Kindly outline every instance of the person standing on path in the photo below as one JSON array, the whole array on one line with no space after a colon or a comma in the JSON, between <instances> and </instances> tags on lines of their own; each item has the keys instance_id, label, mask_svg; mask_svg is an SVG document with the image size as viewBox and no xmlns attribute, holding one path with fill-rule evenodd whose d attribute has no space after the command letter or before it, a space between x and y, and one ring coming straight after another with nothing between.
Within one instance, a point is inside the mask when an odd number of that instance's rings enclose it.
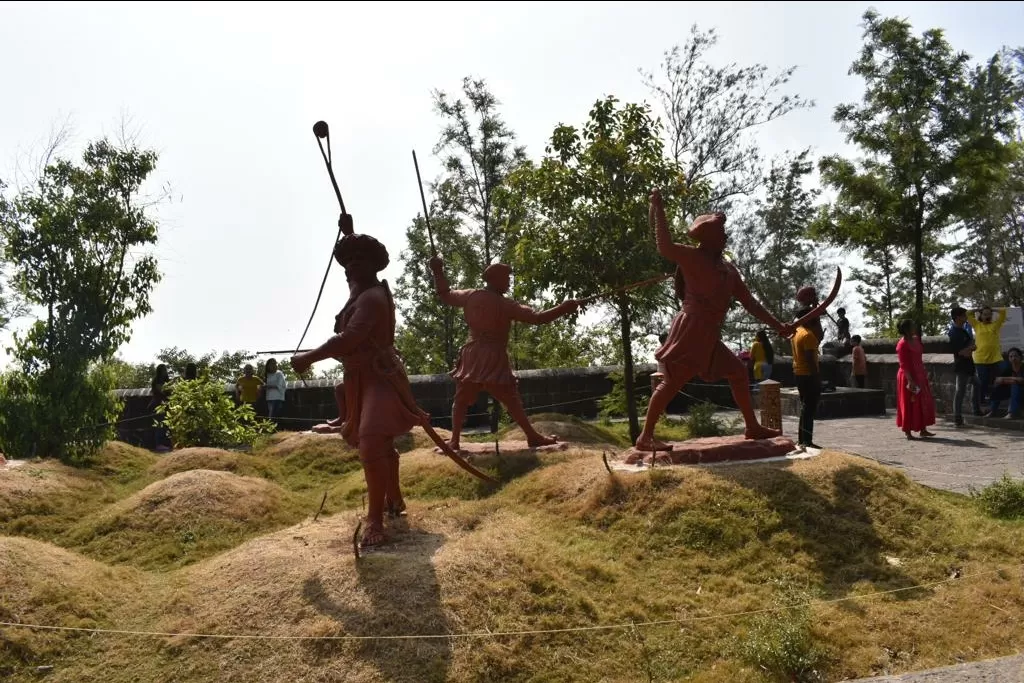
<instances>
[{"instance_id":1,"label":"person standing on path","mask_svg":"<svg viewBox=\"0 0 1024 683\"><path fill-rule=\"evenodd\" d=\"M902 336L896 346L899 368L897 375L897 408L896 423L904 432L908 440L913 439L912 432L917 431L923 437L935 436L926 427L935 424L935 406L923 361L923 345L920 339L920 332L915 321L905 319L900 322L898 330Z\"/></svg>"},{"instance_id":2,"label":"person standing on path","mask_svg":"<svg viewBox=\"0 0 1024 683\"><path fill-rule=\"evenodd\" d=\"M862 338L858 335L853 335L850 340L852 346L851 350L852 360L852 374L855 386L862 389L866 387L866 381L867 365L866 354L861 344Z\"/></svg>"},{"instance_id":3,"label":"person standing on path","mask_svg":"<svg viewBox=\"0 0 1024 683\"><path fill-rule=\"evenodd\" d=\"M265 383L265 394L267 405L268 417L272 419L280 415L284 405L287 382L284 373L279 370L276 359L271 358L266 362L265 371L266 376Z\"/></svg>"},{"instance_id":4,"label":"person standing on path","mask_svg":"<svg viewBox=\"0 0 1024 683\"><path fill-rule=\"evenodd\" d=\"M993 321L993 309L985 304L978 312L968 312L967 317L974 331L976 348L973 354L973 360L976 367L981 389L981 402L985 401L1002 361L1002 354L1000 338L1001 329L1006 320L1007 312L1005 308L1001 308L998 317Z\"/></svg>"},{"instance_id":5,"label":"person standing on path","mask_svg":"<svg viewBox=\"0 0 1024 683\"><path fill-rule=\"evenodd\" d=\"M963 426L962 405L968 384L972 387L972 402L974 415L981 415L981 398L982 390L976 373L975 364L972 355L975 351L976 347L973 337L966 327L968 317L967 312L963 307L957 306L951 309L952 324L948 331L949 340L951 345L953 355L956 380L954 398L954 422L956 426Z\"/></svg>"},{"instance_id":6,"label":"person standing on path","mask_svg":"<svg viewBox=\"0 0 1024 683\"><path fill-rule=\"evenodd\" d=\"M793 372L801 403L798 437L798 444L804 447L821 448L813 442L814 420L821 391L818 347L821 339L816 335L820 328L820 320L813 319L798 327L792 339L793 357ZM813 309L809 307L800 310L795 319L800 319Z\"/></svg>"}]
</instances>

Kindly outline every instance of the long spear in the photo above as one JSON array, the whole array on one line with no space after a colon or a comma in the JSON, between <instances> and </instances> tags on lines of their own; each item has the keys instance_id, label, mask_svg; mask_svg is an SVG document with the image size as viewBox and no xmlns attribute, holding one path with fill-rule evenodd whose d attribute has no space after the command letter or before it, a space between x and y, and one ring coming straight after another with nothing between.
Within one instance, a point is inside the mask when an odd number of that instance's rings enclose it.
<instances>
[{"instance_id":1,"label":"long spear","mask_svg":"<svg viewBox=\"0 0 1024 683\"><path fill-rule=\"evenodd\" d=\"M426 202L415 150L412 153L423 209L424 219L426 225L431 248L432 256L437 256L437 253L433 237L429 219L429 214Z\"/></svg>"}]
</instances>

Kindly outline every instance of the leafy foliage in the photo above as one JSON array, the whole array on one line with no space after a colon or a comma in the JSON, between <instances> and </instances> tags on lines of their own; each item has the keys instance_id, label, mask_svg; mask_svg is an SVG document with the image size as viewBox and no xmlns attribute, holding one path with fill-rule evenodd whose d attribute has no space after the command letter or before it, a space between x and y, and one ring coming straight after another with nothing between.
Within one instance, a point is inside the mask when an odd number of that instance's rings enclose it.
<instances>
[{"instance_id":1,"label":"leafy foliage","mask_svg":"<svg viewBox=\"0 0 1024 683\"><path fill-rule=\"evenodd\" d=\"M808 239L807 233L815 212L814 203L820 192L804 187L812 168L808 150L773 164L767 177L765 197L754 202L753 216L743 216L738 220L739 228L734 230L734 262L748 287L758 301L779 320L792 320L794 312L794 297L798 287L810 285L827 292L832 276L820 247ZM752 336L762 325L735 306L726 322L727 334ZM783 341L779 338L773 346L784 349Z\"/></svg>"},{"instance_id":2,"label":"leafy foliage","mask_svg":"<svg viewBox=\"0 0 1024 683\"><path fill-rule=\"evenodd\" d=\"M911 253L914 289L914 312L920 321L925 315L927 263L937 260L943 235L954 221L970 216L1014 154L1005 137L1012 131L1013 103L1018 96L1015 84L996 59L971 72L967 54L954 51L940 30L927 30L919 37L913 35L908 21L881 17L872 9L864 14L864 45L850 72L865 79L865 91L862 104L843 104L836 107L833 119L840 124L848 142L857 146L866 156L858 162L831 155L819 163L823 183L838 193L835 203L821 212L815 233L837 245L863 249L876 255L887 251L890 259L903 249Z\"/></svg>"},{"instance_id":3,"label":"leafy foliage","mask_svg":"<svg viewBox=\"0 0 1024 683\"><path fill-rule=\"evenodd\" d=\"M10 428L21 433L5 438L20 453L31 443L39 455L79 461L87 457L109 434L107 423L115 406L107 395L111 379L106 372L89 372L95 362L111 358L119 346L129 339L132 322L150 312L149 295L160 278L155 258L144 250L157 240L157 225L147 214L148 205L140 200L140 188L155 168L157 154L130 144L117 146L103 139L86 146L80 166L59 158L45 168L36 184L22 191L0 211L0 231L6 259L12 264L12 281L22 299L42 315L23 335L15 335L13 354L22 378L6 382L6 396L31 418Z\"/></svg>"},{"instance_id":4,"label":"leafy foliage","mask_svg":"<svg viewBox=\"0 0 1024 683\"><path fill-rule=\"evenodd\" d=\"M165 416L165 421L176 447L203 446L222 447L253 446L260 437L273 432L275 428L272 422L258 418L250 405L244 403L236 406L230 397L224 392L222 383L203 379L178 382L166 403L159 406L158 411Z\"/></svg>"},{"instance_id":5,"label":"leafy foliage","mask_svg":"<svg viewBox=\"0 0 1024 683\"><path fill-rule=\"evenodd\" d=\"M806 593L786 589L775 601L779 610L756 616L750 632L740 645L740 656L749 664L769 673L775 680L802 683L815 683L826 680L828 654L821 646L815 643L811 629L811 613L807 603L811 597Z\"/></svg>"},{"instance_id":6,"label":"leafy foliage","mask_svg":"<svg viewBox=\"0 0 1024 683\"><path fill-rule=\"evenodd\" d=\"M716 407L713 403L702 402L691 405L684 421L685 427L692 438L698 438L720 436L726 434L726 428L715 416Z\"/></svg>"},{"instance_id":7,"label":"leafy foliage","mask_svg":"<svg viewBox=\"0 0 1024 683\"><path fill-rule=\"evenodd\" d=\"M507 200L506 178L526 162L525 152L498 112L499 102L483 81L465 78L462 87L462 97L456 99L441 91L434 92L434 105L443 122L442 133L434 151L441 159L445 173L433 189L437 195L431 210L431 226L437 251L444 256L446 275L453 289L470 289L483 286L482 271L494 261L509 263L518 274L517 253L509 247L516 234L513 228L522 218L519 204ZM406 231L407 247L402 253L403 271L396 285L396 301L403 321L396 334L396 345L411 374L447 373L454 365L468 332L461 310L442 304L437 298L427 263L432 255L423 218L418 216ZM515 369L586 365L594 360L589 337L578 335L574 320L562 319L543 326L514 325L508 350ZM552 305L551 298L529 278L516 275L510 295L517 300L542 309Z\"/></svg>"},{"instance_id":8,"label":"leafy foliage","mask_svg":"<svg viewBox=\"0 0 1024 683\"><path fill-rule=\"evenodd\" d=\"M517 228L516 261L521 277L548 289L557 300L599 294L669 270L657 251L648 223L649 191L660 186L669 200L682 196L686 187L677 166L664 158L660 127L646 106L632 104L620 105L615 97L608 97L594 104L588 121L581 128L565 125L556 126L541 164L525 167L510 176L510 196L526 218ZM633 345L634 321L649 322L669 303L666 291L650 288L638 293L622 293L596 304L609 307L617 325L623 356L631 431L639 432L633 388Z\"/></svg>"},{"instance_id":9,"label":"leafy foliage","mask_svg":"<svg viewBox=\"0 0 1024 683\"><path fill-rule=\"evenodd\" d=\"M1024 482L1012 479L1007 473L1002 478L986 487L979 492L972 490L972 496L984 512L993 517L1004 519L1024 519Z\"/></svg>"},{"instance_id":10,"label":"leafy foliage","mask_svg":"<svg viewBox=\"0 0 1024 683\"><path fill-rule=\"evenodd\" d=\"M750 194L763 182L764 174L760 151L751 135L759 128L793 111L813 106L813 102L781 91L788 83L797 67L789 67L773 75L762 64L714 66L707 61L707 54L719 42L716 30L702 31L694 24L683 48L675 46L664 54L660 81L651 73L644 73L645 82L660 101L666 123L670 158L683 168L687 185L706 183L713 189L706 195L692 194L682 198L680 214L685 218L692 218L712 207L722 208L734 197Z\"/></svg>"}]
</instances>

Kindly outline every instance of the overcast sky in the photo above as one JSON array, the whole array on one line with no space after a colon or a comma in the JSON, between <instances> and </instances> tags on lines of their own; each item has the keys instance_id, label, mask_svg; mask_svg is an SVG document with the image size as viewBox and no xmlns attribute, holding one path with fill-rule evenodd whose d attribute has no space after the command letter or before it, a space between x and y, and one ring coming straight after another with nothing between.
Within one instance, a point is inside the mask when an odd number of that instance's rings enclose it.
<instances>
[{"instance_id":1,"label":"overcast sky","mask_svg":"<svg viewBox=\"0 0 1024 683\"><path fill-rule=\"evenodd\" d=\"M456 92L464 75L484 78L500 101L503 116L535 159L557 123L582 124L595 100L612 93L623 101L652 101L637 69L655 70L665 49L685 41L691 24L718 29L721 41L710 57L717 62L763 63L774 69L798 65L791 89L818 102L813 109L792 114L763 131L760 142L769 155L811 146L817 156L842 150L844 144L830 116L836 104L860 98L862 83L846 74L861 44L860 18L869 3L248 3L227 4L93 3L0 3L0 50L4 100L0 110L0 177L10 179L60 122L71 120L74 135L66 153L77 154L86 141L116 130L124 112L140 131L140 143L159 150L158 172L148 190L170 183L174 202L161 206L158 256L163 276L152 297L154 313L135 324L133 338L120 352L129 361L150 361L162 347L179 346L193 351L294 348L309 316L336 232L337 205L310 127L319 118L330 122L337 177L357 230L381 238L393 256L386 277L396 279L406 226L421 208L409 151L416 148L425 181L435 178L440 168L430 152L439 134L439 120L432 110L431 90ZM1024 3L920 3L874 3L881 14L907 17L916 31L942 27L953 45L981 60L1005 45L1024 44ZM347 295L343 272L334 268L306 344L323 341Z\"/></svg>"}]
</instances>

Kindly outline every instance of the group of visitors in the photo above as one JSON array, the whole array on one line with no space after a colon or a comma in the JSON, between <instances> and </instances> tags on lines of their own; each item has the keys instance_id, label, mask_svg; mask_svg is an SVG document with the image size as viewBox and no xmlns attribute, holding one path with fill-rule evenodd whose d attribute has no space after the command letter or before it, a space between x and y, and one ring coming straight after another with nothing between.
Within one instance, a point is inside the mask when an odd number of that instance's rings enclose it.
<instances>
[{"instance_id":1,"label":"group of visitors","mask_svg":"<svg viewBox=\"0 0 1024 683\"><path fill-rule=\"evenodd\" d=\"M258 415L257 404L262 395L265 400L267 408L266 417L273 419L280 416L284 405L287 381L283 372L279 369L276 359L269 359L265 365L265 378L258 377L252 364L245 365L241 376L236 379L234 389L237 403L250 405ZM148 412L154 415L154 450L165 453L173 447L164 421L164 416L158 412L158 408L168 402L175 385L181 382L197 380L199 376L197 364L191 362L186 365L184 373L181 377L172 380L166 363L157 365L151 385L151 400L147 407Z\"/></svg>"},{"instance_id":2,"label":"group of visitors","mask_svg":"<svg viewBox=\"0 0 1024 683\"><path fill-rule=\"evenodd\" d=\"M1009 349L1004 360L1001 348L1001 330L1006 320L1008 310L1001 308L995 317L993 308L987 305L976 311L968 311L961 307L954 307L951 311L952 324L948 333L953 352L956 383L954 398L954 421L957 426L963 426L962 405L969 385L972 389L972 404L974 415L992 417L999 411L1002 401L1009 401L1005 418L1020 418L1024 393L1024 377L1021 372L1022 351L1016 347ZM987 411L982 408L987 403Z\"/></svg>"}]
</instances>

